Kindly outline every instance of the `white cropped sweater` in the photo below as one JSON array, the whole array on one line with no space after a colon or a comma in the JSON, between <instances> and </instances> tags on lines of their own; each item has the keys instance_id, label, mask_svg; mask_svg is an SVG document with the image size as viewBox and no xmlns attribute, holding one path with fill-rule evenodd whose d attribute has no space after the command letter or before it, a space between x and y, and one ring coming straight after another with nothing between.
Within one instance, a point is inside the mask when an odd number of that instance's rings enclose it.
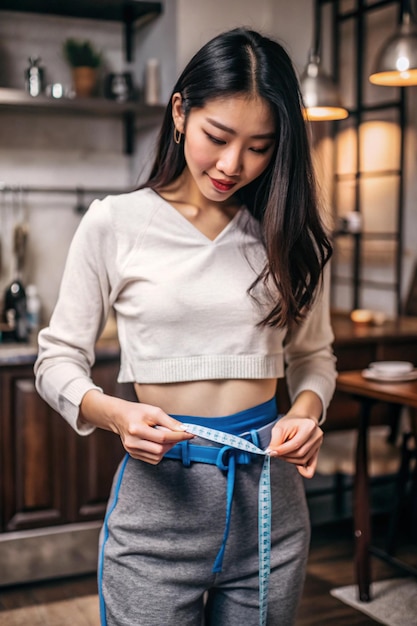
<instances>
[{"instance_id":1,"label":"white cropped sweater","mask_svg":"<svg viewBox=\"0 0 417 626\"><path fill-rule=\"evenodd\" d=\"M216 379L258 379L283 377L285 364L289 392L294 399L304 389L314 390L321 399L325 410L335 389L335 361L331 346L333 339L329 318L328 281L304 324L289 336L284 330L256 326L271 307L271 302L258 287L253 299L247 291L266 261L258 224L243 206L213 242L181 215L175 208L149 188L127 194L94 201L83 218L71 244L57 303L48 327L39 333L39 354L35 365L36 383L39 394L80 433L86 434L94 429L78 422L79 405L85 392L96 387L91 377L95 344L102 331L111 306L115 309L121 352L119 382L162 383Z\"/></svg>"}]
</instances>

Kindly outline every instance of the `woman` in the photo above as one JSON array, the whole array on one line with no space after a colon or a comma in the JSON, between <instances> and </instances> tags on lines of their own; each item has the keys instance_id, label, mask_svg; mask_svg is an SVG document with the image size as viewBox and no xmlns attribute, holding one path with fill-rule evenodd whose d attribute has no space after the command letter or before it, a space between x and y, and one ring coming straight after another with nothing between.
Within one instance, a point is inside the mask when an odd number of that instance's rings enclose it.
<instances>
[{"instance_id":1,"label":"woman","mask_svg":"<svg viewBox=\"0 0 417 626\"><path fill-rule=\"evenodd\" d=\"M39 393L81 434L87 435L97 427L117 432L127 453L116 475L101 538L99 581L102 624L122 626L198 626L204 613L206 625L293 624L303 585L309 540L309 524L302 478L313 476L322 439L320 426L334 389L335 367L329 318L327 268L331 246L320 218L297 78L288 55L278 43L247 29L236 29L215 37L192 58L175 85L161 129L156 158L148 181L138 191L94 202L82 221L71 246L57 304L48 327L39 334L39 354L35 369ZM120 382L133 382L139 402L130 402L104 394L90 378L95 346L111 306L116 312L121 350ZM259 584L258 539L258 491L271 458L272 528L265 524ZM284 362L292 405L278 421L275 400L277 378L284 376ZM223 436L240 435L254 443L249 453L211 441L206 426Z\"/></svg>"}]
</instances>

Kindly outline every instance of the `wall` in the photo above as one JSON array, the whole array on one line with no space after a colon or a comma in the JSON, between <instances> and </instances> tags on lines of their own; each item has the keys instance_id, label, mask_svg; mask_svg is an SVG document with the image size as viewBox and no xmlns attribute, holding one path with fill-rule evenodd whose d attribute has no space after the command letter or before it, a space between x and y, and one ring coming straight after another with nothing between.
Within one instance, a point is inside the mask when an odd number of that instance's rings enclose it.
<instances>
[{"instance_id":1,"label":"wall","mask_svg":"<svg viewBox=\"0 0 417 626\"><path fill-rule=\"evenodd\" d=\"M140 141L133 159L123 154L121 121L65 116L54 117L2 113L0 117L0 180L13 185L45 185L125 189L144 179L151 161L157 124L140 130ZM302 71L312 39L311 24L314 3L304 0L294 0L290 3L283 0L198 0L165 0L163 15L137 32L134 68L136 85L142 85L146 59L153 57L160 59L162 88L161 101L165 102L181 68L202 44L220 31L243 24L261 30L278 38L288 50L298 71ZM48 196L2 193L0 197L0 228L3 243L2 266L0 273L0 294L11 277L13 269L9 263L13 225L24 216L26 207L29 224L29 239L25 283L36 282L42 295L44 321L48 319L57 295L59 282L69 244L81 217L73 211L78 199L74 196ZM70 82L69 71L61 55L61 43L68 36L89 37L104 51L108 68L116 71L124 68L121 27L112 23L2 13L0 24L0 86L21 87L28 56L39 53L48 72L48 81ZM416 146L417 111L415 105L416 87L409 91L409 111L410 123L407 140L406 202L405 219L406 271L405 290L412 261L416 257L415 242L417 215ZM315 160L330 204L328 191L332 149L328 129L322 127L316 135Z\"/></svg>"},{"instance_id":2,"label":"wall","mask_svg":"<svg viewBox=\"0 0 417 626\"><path fill-rule=\"evenodd\" d=\"M0 273L0 295L15 274L12 250L13 232L15 225L23 220L28 224L29 234L23 280L25 284L34 283L38 286L42 303L42 316L44 323L48 320L55 302L69 244L80 220L80 215L74 210L79 201L88 206L93 197L86 194L50 194L28 193L20 189L33 186L112 190L130 188L138 181L141 164L123 153L123 124L120 119L66 115L26 114L2 111L0 118L0 226L2 250ZM119 23L2 12L0 23L0 86L22 89L29 56L41 56L47 83L60 82L71 87L71 73L62 53L62 43L68 37L91 40L98 49L102 51L105 63L102 73L131 69L124 61L122 28ZM170 73L164 80L168 83L175 68L175 2L170 0L161 20L149 24L135 33L137 52L133 67L136 87L142 88L144 77L143 69L148 57L158 55L163 61L162 68ZM14 191L1 192L2 183L14 187ZM147 132L142 132L143 146L147 141Z\"/></svg>"},{"instance_id":3,"label":"wall","mask_svg":"<svg viewBox=\"0 0 417 626\"><path fill-rule=\"evenodd\" d=\"M248 0L242 0L238 2L218 0L177 0L177 20L178 46L177 53L178 67L182 68L193 54L208 40L222 31L242 25L257 29L267 30L272 23L272 8L273 2L269 0L259 0L255 3Z\"/></svg>"},{"instance_id":4,"label":"wall","mask_svg":"<svg viewBox=\"0 0 417 626\"><path fill-rule=\"evenodd\" d=\"M53 186L103 188L122 188L129 183L129 161L123 153L121 121L115 119L29 114L2 112L0 119L0 181L12 186ZM0 194L3 259L0 281L1 293L14 274L11 251L14 225L23 219L27 220L29 231L27 260L23 277L25 283L33 282L38 285L43 305L44 318L48 317L57 295L57 289L70 240L81 218L73 211L77 201L76 196L30 194L14 192ZM91 38L98 48L104 50L108 67L117 70L122 67L121 42L121 26L101 21L97 27L89 20L76 20L44 16L36 16L2 13L0 24L0 86L23 88L28 57L40 55L46 71L46 82L60 82L71 85L71 75L61 52L62 43L66 37Z\"/></svg>"},{"instance_id":5,"label":"wall","mask_svg":"<svg viewBox=\"0 0 417 626\"><path fill-rule=\"evenodd\" d=\"M213 36L225 30L242 25L260 30L265 34L278 39L289 52L297 69L301 71L304 65L311 42L311 30L310 26L313 12L313 3L306 0L294 0L290 3L283 0L259 0L255 3L251 0L210 0L177 0L178 9L177 18L178 45L177 49L178 67L182 67L200 46Z\"/></svg>"}]
</instances>

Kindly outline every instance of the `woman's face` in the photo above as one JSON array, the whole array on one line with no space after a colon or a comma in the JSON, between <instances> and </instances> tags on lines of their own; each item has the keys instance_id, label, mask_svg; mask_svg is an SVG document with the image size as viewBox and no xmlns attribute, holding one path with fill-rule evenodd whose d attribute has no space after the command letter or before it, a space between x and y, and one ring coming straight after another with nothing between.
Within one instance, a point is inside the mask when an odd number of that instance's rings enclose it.
<instances>
[{"instance_id":1,"label":"woman's face","mask_svg":"<svg viewBox=\"0 0 417 626\"><path fill-rule=\"evenodd\" d=\"M206 200L223 203L228 201L237 191L257 178L267 167L274 151L276 140L276 131L274 119L268 103L261 98L239 95L211 100L202 108L191 110L186 121L182 111L180 94L174 94L173 111L175 127L184 133L184 145L185 157L191 181Z\"/></svg>"}]
</instances>

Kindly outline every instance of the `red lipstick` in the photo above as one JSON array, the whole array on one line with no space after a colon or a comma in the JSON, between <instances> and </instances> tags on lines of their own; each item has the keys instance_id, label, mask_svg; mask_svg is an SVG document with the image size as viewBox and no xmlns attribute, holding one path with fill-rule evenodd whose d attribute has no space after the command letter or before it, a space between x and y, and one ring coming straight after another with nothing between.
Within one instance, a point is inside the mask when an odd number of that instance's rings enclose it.
<instances>
[{"instance_id":1,"label":"red lipstick","mask_svg":"<svg viewBox=\"0 0 417 626\"><path fill-rule=\"evenodd\" d=\"M218 180L210 177L210 179L213 185L216 189L217 190L221 192L227 192L231 190L235 185L236 183L234 182Z\"/></svg>"}]
</instances>

